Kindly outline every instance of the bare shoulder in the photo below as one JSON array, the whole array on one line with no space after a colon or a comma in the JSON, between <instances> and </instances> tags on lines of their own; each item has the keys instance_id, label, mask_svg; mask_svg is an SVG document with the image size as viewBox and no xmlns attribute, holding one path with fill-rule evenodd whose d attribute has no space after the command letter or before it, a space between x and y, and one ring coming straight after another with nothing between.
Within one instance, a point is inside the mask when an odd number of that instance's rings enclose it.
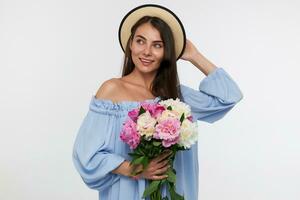
<instances>
[{"instance_id":1,"label":"bare shoulder","mask_svg":"<svg viewBox=\"0 0 300 200\"><path fill-rule=\"evenodd\" d=\"M122 86L118 78L112 78L103 82L99 88L96 94L96 98L99 99L106 99L113 100L117 97L116 96L120 90Z\"/></svg>"}]
</instances>

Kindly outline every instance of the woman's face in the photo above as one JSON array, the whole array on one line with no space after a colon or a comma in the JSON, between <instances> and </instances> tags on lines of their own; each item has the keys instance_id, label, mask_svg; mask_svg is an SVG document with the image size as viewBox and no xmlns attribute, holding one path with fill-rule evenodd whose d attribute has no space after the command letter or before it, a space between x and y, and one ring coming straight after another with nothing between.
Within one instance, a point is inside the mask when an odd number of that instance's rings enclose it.
<instances>
[{"instance_id":1,"label":"woman's face","mask_svg":"<svg viewBox=\"0 0 300 200\"><path fill-rule=\"evenodd\" d=\"M150 23L145 23L138 27L136 31L132 42L130 46L132 59L135 65L135 68L140 71L146 73L152 72L157 70L159 67L164 55L164 45L162 39L161 39L159 31L153 27Z\"/></svg>"}]
</instances>

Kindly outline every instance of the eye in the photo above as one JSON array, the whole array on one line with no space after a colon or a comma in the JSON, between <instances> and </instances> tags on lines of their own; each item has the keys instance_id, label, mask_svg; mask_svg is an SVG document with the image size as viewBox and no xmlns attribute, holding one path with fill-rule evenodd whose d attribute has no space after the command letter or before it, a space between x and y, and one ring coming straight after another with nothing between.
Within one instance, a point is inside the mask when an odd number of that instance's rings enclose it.
<instances>
[{"instance_id":1,"label":"eye","mask_svg":"<svg viewBox=\"0 0 300 200\"><path fill-rule=\"evenodd\" d=\"M162 48L164 46L162 45L157 43L158 44L153 45L157 48Z\"/></svg>"},{"instance_id":2,"label":"eye","mask_svg":"<svg viewBox=\"0 0 300 200\"><path fill-rule=\"evenodd\" d=\"M144 43L143 40L139 39L137 39L136 42L140 44L143 44Z\"/></svg>"}]
</instances>

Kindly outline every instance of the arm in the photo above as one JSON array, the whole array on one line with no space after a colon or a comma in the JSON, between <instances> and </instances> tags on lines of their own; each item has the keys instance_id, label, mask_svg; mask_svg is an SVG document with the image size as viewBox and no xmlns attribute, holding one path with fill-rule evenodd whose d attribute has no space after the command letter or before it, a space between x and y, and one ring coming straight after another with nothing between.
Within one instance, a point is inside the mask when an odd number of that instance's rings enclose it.
<instances>
[{"instance_id":1,"label":"arm","mask_svg":"<svg viewBox=\"0 0 300 200\"><path fill-rule=\"evenodd\" d=\"M112 129L112 124L116 121L117 117L110 114L111 115L106 114L105 111L97 110L93 110L97 108L95 105L91 104L91 107L83 121L78 132L73 148L73 161L74 165L81 177L84 182L89 188L101 191L109 187L117 181L119 180L120 176L116 174L110 173L113 170L119 166L125 159L124 157L114 152L114 145L110 138L115 136L115 132L113 127Z\"/></svg>"},{"instance_id":2,"label":"arm","mask_svg":"<svg viewBox=\"0 0 300 200\"><path fill-rule=\"evenodd\" d=\"M106 100L96 100L96 98L92 98L89 106L89 110L80 127L73 147L73 162L77 170L85 183L89 188L101 191L110 186L114 183L119 180L120 176L111 172L121 165L125 160L125 158L115 152L115 143L113 139L117 137L115 129L116 126L119 122L118 110L115 110L112 104L107 104ZM107 81L98 89L97 96L100 98L109 98L112 92L115 88L111 81Z\"/></svg>"},{"instance_id":3,"label":"arm","mask_svg":"<svg viewBox=\"0 0 300 200\"><path fill-rule=\"evenodd\" d=\"M187 40L185 52L181 58L190 62L206 75L206 76L201 82L199 86L198 91L181 84L180 87L184 101L191 106L192 111L197 120L200 120L212 123L220 119L238 103L243 97L242 93L237 85L227 72L223 69L217 67L202 55L191 42Z\"/></svg>"},{"instance_id":4,"label":"arm","mask_svg":"<svg viewBox=\"0 0 300 200\"><path fill-rule=\"evenodd\" d=\"M167 177L166 172L170 166L169 165L169 159L165 159L168 158L171 154L172 156L172 151L166 151L160 155L150 161L145 169L144 170L142 164L131 166L129 161L125 161L116 169L111 172L113 173L120 174L134 178L141 178L155 180L159 180L164 179ZM132 177L131 173L132 171L137 172L141 172L136 176Z\"/></svg>"},{"instance_id":5,"label":"arm","mask_svg":"<svg viewBox=\"0 0 300 200\"><path fill-rule=\"evenodd\" d=\"M226 113L232 109L244 96L235 82L223 68L217 68L212 72L200 82L198 90L195 90L187 86L180 84L180 89L183 97L183 101L190 105L194 117L198 120L204 121L210 123L212 123L224 117Z\"/></svg>"},{"instance_id":6,"label":"arm","mask_svg":"<svg viewBox=\"0 0 300 200\"><path fill-rule=\"evenodd\" d=\"M190 62L206 75L210 74L212 72L216 69L216 65L215 65L200 53L197 49L192 43L191 41L187 40L186 41L186 45L185 50L181 58L182 59Z\"/></svg>"},{"instance_id":7,"label":"arm","mask_svg":"<svg viewBox=\"0 0 300 200\"><path fill-rule=\"evenodd\" d=\"M112 173L117 174L119 174L125 176L132 176L130 175L132 170L133 170L133 166L130 166L130 162L126 160L119 166L119 167L112 171Z\"/></svg>"}]
</instances>

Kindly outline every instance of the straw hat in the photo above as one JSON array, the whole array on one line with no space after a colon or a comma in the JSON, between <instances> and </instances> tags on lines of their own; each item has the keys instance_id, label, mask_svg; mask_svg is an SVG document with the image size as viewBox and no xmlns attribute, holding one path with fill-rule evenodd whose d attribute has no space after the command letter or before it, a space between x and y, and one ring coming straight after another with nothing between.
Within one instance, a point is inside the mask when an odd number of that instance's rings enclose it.
<instances>
[{"instance_id":1,"label":"straw hat","mask_svg":"<svg viewBox=\"0 0 300 200\"><path fill-rule=\"evenodd\" d=\"M144 4L133 9L126 14L122 20L119 27L118 35L120 44L123 51L125 52L126 45L129 38L131 34L131 27L142 17L147 15L152 16L158 17L167 23L170 27L172 31L174 39L175 45L175 51L177 60L180 58L184 51L185 44L186 38L184 27L179 18L170 10L160 5L152 4Z\"/></svg>"}]
</instances>

